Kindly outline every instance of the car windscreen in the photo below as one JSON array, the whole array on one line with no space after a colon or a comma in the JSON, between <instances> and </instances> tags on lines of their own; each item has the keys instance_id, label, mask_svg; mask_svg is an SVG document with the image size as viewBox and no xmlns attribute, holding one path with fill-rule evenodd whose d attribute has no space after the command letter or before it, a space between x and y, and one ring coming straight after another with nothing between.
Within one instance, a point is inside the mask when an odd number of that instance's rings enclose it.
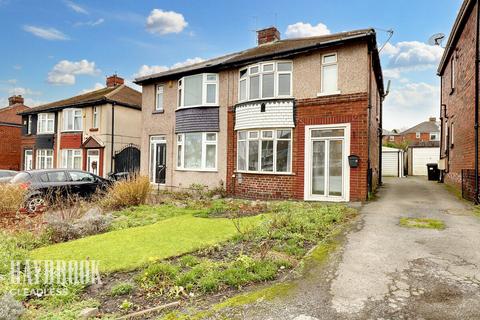
<instances>
[{"instance_id":1,"label":"car windscreen","mask_svg":"<svg viewBox=\"0 0 480 320\"><path fill-rule=\"evenodd\" d=\"M21 183L30 182L32 179L31 175L29 173L25 172L21 172L14 176L12 180L11 179L11 183Z\"/></svg>"}]
</instances>

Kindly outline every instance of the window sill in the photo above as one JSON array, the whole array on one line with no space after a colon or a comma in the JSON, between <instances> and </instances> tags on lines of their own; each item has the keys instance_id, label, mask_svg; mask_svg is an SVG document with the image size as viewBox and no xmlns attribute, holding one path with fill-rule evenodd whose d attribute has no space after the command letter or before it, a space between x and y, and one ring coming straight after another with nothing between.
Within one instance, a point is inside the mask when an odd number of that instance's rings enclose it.
<instances>
[{"instance_id":1,"label":"window sill","mask_svg":"<svg viewBox=\"0 0 480 320\"><path fill-rule=\"evenodd\" d=\"M199 172L212 173L216 173L219 171L216 169L190 169L176 168L175 171L188 172Z\"/></svg>"},{"instance_id":2,"label":"window sill","mask_svg":"<svg viewBox=\"0 0 480 320\"><path fill-rule=\"evenodd\" d=\"M249 171L234 171L235 174L245 174L264 175L276 175L291 176L295 176L296 174L292 172L267 172Z\"/></svg>"},{"instance_id":3,"label":"window sill","mask_svg":"<svg viewBox=\"0 0 480 320\"><path fill-rule=\"evenodd\" d=\"M89 131L92 132L97 132L100 130L97 128L90 128Z\"/></svg>"},{"instance_id":4,"label":"window sill","mask_svg":"<svg viewBox=\"0 0 480 320\"><path fill-rule=\"evenodd\" d=\"M80 133L84 130L63 130L65 131L61 131L61 133Z\"/></svg>"},{"instance_id":5,"label":"window sill","mask_svg":"<svg viewBox=\"0 0 480 320\"><path fill-rule=\"evenodd\" d=\"M164 110L156 110L151 113L153 114L163 114L164 112Z\"/></svg>"},{"instance_id":6,"label":"window sill","mask_svg":"<svg viewBox=\"0 0 480 320\"><path fill-rule=\"evenodd\" d=\"M55 132L37 132L37 135L51 135L55 134Z\"/></svg>"},{"instance_id":7,"label":"window sill","mask_svg":"<svg viewBox=\"0 0 480 320\"><path fill-rule=\"evenodd\" d=\"M339 90L331 92L323 92L317 93L317 96L320 97L330 96L339 95L341 94L341 91Z\"/></svg>"},{"instance_id":8,"label":"window sill","mask_svg":"<svg viewBox=\"0 0 480 320\"><path fill-rule=\"evenodd\" d=\"M214 104L210 105L207 104L203 105L204 104L200 105L188 106L177 107L176 111L177 110L189 109L194 108L200 108L215 107L219 108L220 106L218 104Z\"/></svg>"},{"instance_id":9,"label":"window sill","mask_svg":"<svg viewBox=\"0 0 480 320\"><path fill-rule=\"evenodd\" d=\"M238 101L237 105L238 104L240 104L255 103L264 102L280 100L290 100L295 98L292 96L278 96L276 97L269 97L253 99Z\"/></svg>"}]
</instances>

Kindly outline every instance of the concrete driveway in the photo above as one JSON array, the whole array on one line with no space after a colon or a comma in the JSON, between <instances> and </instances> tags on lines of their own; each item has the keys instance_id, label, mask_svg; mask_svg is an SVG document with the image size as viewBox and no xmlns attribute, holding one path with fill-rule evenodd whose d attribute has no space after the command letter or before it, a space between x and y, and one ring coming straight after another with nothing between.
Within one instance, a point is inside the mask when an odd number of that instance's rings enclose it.
<instances>
[{"instance_id":1,"label":"concrete driveway","mask_svg":"<svg viewBox=\"0 0 480 320\"><path fill-rule=\"evenodd\" d=\"M443 185L415 177L403 179L386 179L378 195L378 200L369 203L361 209L361 216L355 228L347 234L343 248L334 253L328 264L312 268L307 274L296 282L296 288L285 297L269 302L262 302L242 310L242 319L291 319L302 320L325 319L480 319L480 218L471 215L471 206L446 191ZM401 217L431 218L441 220L447 225L444 230L409 228L398 225Z\"/></svg>"}]
</instances>

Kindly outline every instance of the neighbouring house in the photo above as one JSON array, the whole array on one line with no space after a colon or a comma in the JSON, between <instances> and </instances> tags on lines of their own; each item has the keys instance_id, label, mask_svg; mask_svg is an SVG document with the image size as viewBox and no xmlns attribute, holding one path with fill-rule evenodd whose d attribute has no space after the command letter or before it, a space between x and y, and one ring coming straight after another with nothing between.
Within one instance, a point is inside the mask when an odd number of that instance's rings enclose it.
<instances>
[{"instance_id":1,"label":"neighbouring house","mask_svg":"<svg viewBox=\"0 0 480 320\"><path fill-rule=\"evenodd\" d=\"M479 79L478 71L479 51L478 45L479 41L478 20L480 10L478 6L478 1L464 0L453 26L440 63L437 72L441 79L441 104L440 108L441 122L441 160L439 164L442 171L443 178L446 183L462 189L462 194L468 199L478 202L478 187L479 183L478 162L478 129L479 109L478 105Z\"/></svg>"},{"instance_id":2,"label":"neighbouring house","mask_svg":"<svg viewBox=\"0 0 480 320\"><path fill-rule=\"evenodd\" d=\"M170 188L186 188L193 184L202 184L210 187L225 186L229 195L251 198L272 199L299 199L321 201L359 201L367 199L368 193L374 190L380 181L382 99L384 95L383 79L374 29L360 30L322 36L282 40L275 26L257 32L258 46L189 66L137 78L135 82L143 86L142 102L143 112L141 172L149 175L152 182Z\"/></svg>"},{"instance_id":3,"label":"neighbouring house","mask_svg":"<svg viewBox=\"0 0 480 320\"><path fill-rule=\"evenodd\" d=\"M440 141L440 125L435 117L430 117L428 121L422 122L408 129L403 131L399 134L401 137L402 141L410 145L414 145L420 143L435 141Z\"/></svg>"},{"instance_id":4,"label":"neighbouring house","mask_svg":"<svg viewBox=\"0 0 480 320\"><path fill-rule=\"evenodd\" d=\"M403 140L397 129L394 129L391 131L384 129L382 129L382 140L383 144L390 143L395 143L397 144L402 143Z\"/></svg>"},{"instance_id":5,"label":"neighbouring house","mask_svg":"<svg viewBox=\"0 0 480 320\"><path fill-rule=\"evenodd\" d=\"M53 168L81 169L104 177L111 172L129 171L139 169L140 155L139 149L141 129L141 93L125 85L124 80L116 75L106 78L106 87L98 90L43 105L20 112L23 122L21 143L22 153L22 170Z\"/></svg>"},{"instance_id":6,"label":"neighbouring house","mask_svg":"<svg viewBox=\"0 0 480 320\"><path fill-rule=\"evenodd\" d=\"M14 95L8 98L8 106L0 109L0 169L15 170L20 170L21 166L21 149L20 145L21 139L22 117L17 114L18 113L30 108L24 105L24 98L20 95Z\"/></svg>"}]
</instances>

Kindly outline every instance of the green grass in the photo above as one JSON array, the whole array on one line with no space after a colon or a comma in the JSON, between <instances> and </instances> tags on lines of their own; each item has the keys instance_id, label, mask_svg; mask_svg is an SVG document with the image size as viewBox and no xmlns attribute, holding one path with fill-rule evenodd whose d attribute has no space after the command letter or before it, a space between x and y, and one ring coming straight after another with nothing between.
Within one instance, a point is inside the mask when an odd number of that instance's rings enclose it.
<instances>
[{"instance_id":1,"label":"green grass","mask_svg":"<svg viewBox=\"0 0 480 320\"><path fill-rule=\"evenodd\" d=\"M167 219L151 225L116 231L37 249L31 252L31 258L42 260L82 260L86 259L99 260L100 272L110 272L136 269L150 261L163 259L194 251L230 239L238 233L233 223L228 219L212 219L198 218L191 215L185 215ZM261 220L262 216L241 219L243 224L256 224Z\"/></svg>"},{"instance_id":2,"label":"green grass","mask_svg":"<svg viewBox=\"0 0 480 320\"><path fill-rule=\"evenodd\" d=\"M443 221L435 219L421 218L407 218L405 217L400 219L400 225L404 227L415 228L421 228L432 229L441 230L445 229L445 225Z\"/></svg>"}]
</instances>

